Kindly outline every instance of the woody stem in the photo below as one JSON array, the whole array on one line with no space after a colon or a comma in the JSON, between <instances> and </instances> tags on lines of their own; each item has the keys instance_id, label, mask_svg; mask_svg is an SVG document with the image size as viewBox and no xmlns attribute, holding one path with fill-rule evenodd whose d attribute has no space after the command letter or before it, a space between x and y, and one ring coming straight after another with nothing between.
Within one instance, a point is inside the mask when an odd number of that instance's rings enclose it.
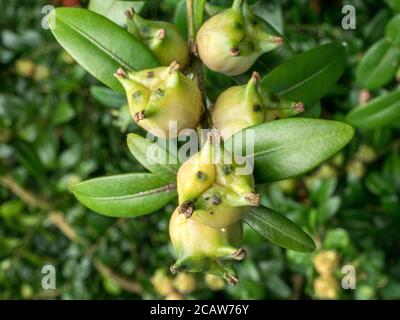
<instances>
[{"instance_id":1,"label":"woody stem","mask_svg":"<svg viewBox=\"0 0 400 320\"><path fill-rule=\"evenodd\" d=\"M186 4L187 4L188 31L189 39L189 44L191 59L191 68L198 82L198 84L202 97L204 107L204 111L200 123L201 127L206 128L210 128L210 120L211 118L207 107L206 90L205 79L204 75L203 64L198 56L196 42L196 34L200 26L196 24L196 17L198 13L199 7L204 11L204 6L199 6L199 2L206 3L201 0L187 0Z\"/></svg>"}]
</instances>

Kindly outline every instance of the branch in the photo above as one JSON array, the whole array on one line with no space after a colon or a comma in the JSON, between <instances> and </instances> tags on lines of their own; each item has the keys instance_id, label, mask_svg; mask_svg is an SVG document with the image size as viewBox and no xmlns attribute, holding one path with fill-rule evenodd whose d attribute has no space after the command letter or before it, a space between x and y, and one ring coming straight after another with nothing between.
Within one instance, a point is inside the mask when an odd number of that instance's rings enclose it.
<instances>
[{"instance_id":1,"label":"branch","mask_svg":"<svg viewBox=\"0 0 400 320\"><path fill-rule=\"evenodd\" d=\"M11 175L6 175L0 179L0 183L6 188L7 188L29 206L31 207L40 209L45 210L49 210L50 207L48 203L41 199L40 199L35 195L31 192L26 190L21 186L17 183Z\"/></svg>"},{"instance_id":2,"label":"branch","mask_svg":"<svg viewBox=\"0 0 400 320\"><path fill-rule=\"evenodd\" d=\"M95 260L94 263L95 268L104 276L109 278L115 282L119 287L129 292L140 295L143 291L143 290L142 286L138 283L127 278L121 276L113 272L113 270L98 260Z\"/></svg>"},{"instance_id":3,"label":"branch","mask_svg":"<svg viewBox=\"0 0 400 320\"><path fill-rule=\"evenodd\" d=\"M197 50L196 39L195 41L197 32L200 27L196 21L195 8L196 10L200 9L196 6L196 2L202 0L187 0L187 10L188 26L189 44L191 60L191 68L198 82L198 84L202 97L204 109L200 122L201 127L205 128L209 128L211 125L210 116L207 104L207 98L205 80L202 60L199 59ZM204 5L200 5L201 10L204 10ZM205 4L204 0L202 3Z\"/></svg>"}]
</instances>

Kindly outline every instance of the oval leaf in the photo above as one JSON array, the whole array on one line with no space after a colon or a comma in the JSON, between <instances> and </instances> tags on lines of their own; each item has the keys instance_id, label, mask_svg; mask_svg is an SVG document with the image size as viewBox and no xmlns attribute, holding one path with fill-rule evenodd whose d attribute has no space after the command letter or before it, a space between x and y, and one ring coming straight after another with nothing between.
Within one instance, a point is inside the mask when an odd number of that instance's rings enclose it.
<instances>
[{"instance_id":1,"label":"oval leaf","mask_svg":"<svg viewBox=\"0 0 400 320\"><path fill-rule=\"evenodd\" d=\"M114 91L108 88L100 86L91 86L90 88L90 92L92 96L96 99L96 101L103 105L103 106L111 108L119 108L123 105L127 103L126 95Z\"/></svg>"},{"instance_id":2,"label":"oval leaf","mask_svg":"<svg viewBox=\"0 0 400 320\"><path fill-rule=\"evenodd\" d=\"M132 133L127 135L127 144L129 149L132 154L144 167L157 176L168 182L176 182L176 177L180 164L176 156L173 155L161 147L157 142L153 142L136 134Z\"/></svg>"},{"instance_id":3,"label":"oval leaf","mask_svg":"<svg viewBox=\"0 0 400 320\"><path fill-rule=\"evenodd\" d=\"M400 90L396 90L384 96L378 97L372 100L366 105L358 107L353 110L347 115L346 120L351 124L357 127L364 128L376 128L386 126L393 124L399 120L400 116Z\"/></svg>"},{"instance_id":4,"label":"oval leaf","mask_svg":"<svg viewBox=\"0 0 400 320\"><path fill-rule=\"evenodd\" d=\"M115 23L121 26L126 25L126 20L125 11L133 8L136 12L140 12L140 11L144 5L144 1L132 1L110 0L90 0L89 4L88 9L106 17Z\"/></svg>"},{"instance_id":5,"label":"oval leaf","mask_svg":"<svg viewBox=\"0 0 400 320\"><path fill-rule=\"evenodd\" d=\"M399 14L392 18L386 27L386 37L388 38L389 42L396 46L400 47L400 14Z\"/></svg>"},{"instance_id":6,"label":"oval leaf","mask_svg":"<svg viewBox=\"0 0 400 320\"><path fill-rule=\"evenodd\" d=\"M369 89L376 89L385 85L392 80L395 75L400 62L400 50L392 45L388 40L384 39L376 43L368 50L358 66L356 72L356 81L361 87Z\"/></svg>"},{"instance_id":7,"label":"oval leaf","mask_svg":"<svg viewBox=\"0 0 400 320\"><path fill-rule=\"evenodd\" d=\"M96 78L113 89L119 91L124 92L122 86L113 76L115 72L120 66L128 70L137 70L156 67L158 64L157 60L151 51L144 45L125 30L106 18L89 10L76 8L59 8L53 11L55 24L52 26L51 30L57 40L71 56L91 74Z\"/></svg>"},{"instance_id":8,"label":"oval leaf","mask_svg":"<svg viewBox=\"0 0 400 320\"><path fill-rule=\"evenodd\" d=\"M311 50L296 56L276 68L262 79L260 87L270 91L289 100L296 101L301 101L305 103L314 102L325 96L338 80L344 71L346 59L346 54L344 46L338 43L331 43L319 46Z\"/></svg>"},{"instance_id":9,"label":"oval leaf","mask_svg":"<svg viewBox=\"0 0 400 320\"><path fill-rule=\"evenodd\" d=\"M74 185L71 190L79 201L85 206L96 212L107 216L116 217L135 217L151 213L161 208L176 197L176 186L173 184L167 184L152 174L148 173L136 173L132 174L128 174L97 178L85 181Z\"/></svg>"},{"instance_id":10,"label":"oval leaf","mask_svg":"<svg viewBox=\"0 0 400 320\"><path fill-rule=\"evenodd\" d=\"M346 145L350 141L354 134L354 130L350 125L336 121L315 119L297 118L289 118L270 122L248 128L234 135L233 140L226 143L228 149L232 144L235 152L240 153L247 157L254 158L254 171L257 183L276 181L301 175L309 171L331 157ZM254 151L246 150L246 146L247 142L245 137L249 134L254 136Z\"/></svg>"},{"instance_id":11,"label":"oval leaf","mask_svg":"<svg viewBox=\"0 0 400 320\"><path fill-rule=\"evenodd\" d=\"M290 220L283 215L271 209L264 207L259 207L257 208L252 208L249 214L244 217L245 222L253 229L275 244L288 249L300 252L313 252L316 248L315 243L308 234L306 234L303 230Z\"/></svg>"}]
</instances>

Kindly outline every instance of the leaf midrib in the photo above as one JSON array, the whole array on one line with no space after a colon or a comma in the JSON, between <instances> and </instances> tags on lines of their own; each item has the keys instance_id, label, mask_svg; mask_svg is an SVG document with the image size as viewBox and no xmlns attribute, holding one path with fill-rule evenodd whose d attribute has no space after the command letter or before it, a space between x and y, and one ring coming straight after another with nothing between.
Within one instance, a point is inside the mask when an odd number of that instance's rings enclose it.
<instances>
[{"instance_id":1,"label":"leaf midrib","mask_svg":"<svg viewBox=\"0 0 400 320\"><path fill-rule=\"evenodd\" d=\"M280 228L274 224L269 222L270 223L268 223L256 214L254 212L250 212L251 216L252 217L256 220L260 221L269 226L277 232L283 234L296 243L301 246L311 249L313 249L313 248L307 245L290 235L289 233L285 232ZM246 221L246 216L245 219Z\"/></svg>"},{"instance_id":2,"label":"leaf midrib","mask_svg":"<svg viewBox=\"0 0 400 320\"><path fill-rule=\"evenodd\" d=\"M152 163L148 163L150 167L151 166L158 166L161 168L163 168L170 173L175 176L176 176L178 170L176 170L172 167L175 165L179 166L179 164L178 159L176 164L166 164L159 162L157 158L156 157L152 157L152 158L154 162ZM130 143L133 151L131 151L132 155L136 158L135 154L139 153L145 156L145 151L142 152L140 146L137 146L137 144L135 140L134 141L135 137L132 137L128 136L128 143ZM146 150L150 147L156 146L159 151L164 152L166 156L169 160L171 153L160 146L155 142L150 142L146 141L144 142L138 141L138 144L142 143L146 145L146 147L145 145ZM131 149L130 145L128 148Z\"/></svg>"},{"instance_id":3,"label":"leaf midrib","mask_svg":"<svg viewBox=\"0 0 400 320\"><path fill-rule=\"evenodd\" d=\"M348 120L352 122L357 125L365 127L375 128L376 124L371 122L381 122L382 117L392 113L399 108L400 108L400 101L396 101L398 102L393 103L388 106L385 106L385 108L381 108L377 110L366 113L360 115L361 111L365 111L362 109L357 110L358 112L353 114ZM400 114L396 115L393 115L393 118L389 120L392 121L397 120L400 116ZM351 119L355 117L358 117L354 119ZM353 115L355 114L356 116Z\"/></svg>"},{"instance_id":4,"label":"leaf midrib","mask_svg":"<svg viewBox=\"0 0 400 320\"><path fill-rule=\"evenodd\" d=\"M293 147L298 146L305 143L306 142L316 141L329 138L329 137L333 136L337 136L337 134L333 134L329 135L330 134L314 138L309 139L305 141L301 141L301 143L294 143L288 144L278 147L273 148L268 150L264 150L259 152L254 153L253 155L249 155L248 157L252 157L256 158L271 153L278 152L278 151Z\"/></svg>"},{"instance_id":5,"label":"leaf midrib","mask_svg":"<svg viewBox=\"0 0 400 320\"><path fill-rule=\"evenodd\" d=\"M134 194L130 194L122 196L106 196L108 197L100 196L92 196L90 195L77 192L75 193L81 196L86 197L97 200L111 200L109 199L118 200L122 200L139 198L147 196L150 196L155 194L164 192L167 193L171 193L176 190L176 185L174 184L167 184L169 185L164 185L160 187L140 192Z\"/></svg>"},{"instance_id":6,"label":"leaf midrib","mask_svg":"<svg viewBox=\"0 0 400 320\"><path fill-rule=\"evenodd\" d=\"M376 74L382 65L384 65L384 61L386 63L387 58L393 49L390 45L384 54L382 58L379 62L378 64L370 74L367 78L368 82L370 82L370 79L376 78ZM399 60L398 58L399 54L398 50L394 52L398 53L397 54L397 61Z\"/></svg>"},{"instance_id":7,"label":"leaf midrib","mask_svg":"<svg viewBox=\"0 0 400 320\"><path fill-rule=\"evenodd\" d=\"M300 82L299 82L295 85L289 88L278 93L276 94L282 95L282 96L288 93L288 92L296 90L297 88L310 81L317 77L328 69L330 68L339 61L339 58L337 58L317 72L312 74L310 77L304 79Z\"/></svg>"},{"instance_id":8,"label":"leaf midrib","mask_svg":"<svg viewBox=\"0 0 400 320\"><path fill-rule=\"evenodd\" d=\"M111 51L104 46L89 35L83 31L78 27L75 26L67 21L63 20L59 18L59 21L69 27L74 31L94 45L96 47L105 53L112 59L119 63L121 67L123 67L129 71L135 69L126 62L117 56Z\"/></svg>"}]
</instances>

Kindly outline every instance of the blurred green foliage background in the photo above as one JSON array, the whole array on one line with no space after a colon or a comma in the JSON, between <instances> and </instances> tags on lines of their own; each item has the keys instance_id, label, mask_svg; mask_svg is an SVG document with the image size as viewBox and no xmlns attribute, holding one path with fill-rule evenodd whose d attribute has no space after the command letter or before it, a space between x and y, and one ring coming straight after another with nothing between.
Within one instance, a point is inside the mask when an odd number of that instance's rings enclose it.
<instances>
[{"instance_id":1,"label":"blurred green foliage background","mask_svg":"<svg viewBox=\"0 0 400 320\"><path fill-rule=\"evenodd\" d=\"M263 203L283 213L300 225L315 238L319 249L310 255L287 251L267 242L255 232L244 232L248 257L238 268L241 281L237 287L227 286L214 279L200 275L172 277L168 269L174 257L168 235L168 219L176 204L168 205L158 213L134 219L111 219L93 213L81 206L68 190L69 185L92 177L144 170L129 153L125 141L127 132L142 132L130 119L124 97L103 87L91 77L56 43L49 30L42 28L44 4L88 7L88 1L0 0L0 141L0 299L97 299L106 298L151 299L156 298L219 299L304 299L315 298L348 299L400 299L400 154L400 119L385 127L358 131L352 143L332 159L306 176L262 186ZM362 90L354 82L355 68L368 48L383 37L386 24L400 8L399 1L351 0L357 11L357 29L345 31L341 27L343 1L285 1L250 1L257 4L256 12L285 34L296 51L301 52L321 43L336 40L347 41L348 57L346 72L335 88L322 101L321 118L342 120L351 109L397 86L396 79L385 87L371 91ZM174 21L185 33L184 0L136 2L135 6L147 17ZM215 97L235 81L223 76L208 75L207 82L210 96ZM354 265L357 275L357 287L354 291L341 289L342 265ZM57 270L57 289L42 290L42 266L52 264ZM276 62L261 60L260 71L265 74ZM119 3L109 17L119 20L123 1L114 1ZM225 5L230 1L209 1L214 5Z\"/></svg>"}]
</instances>

